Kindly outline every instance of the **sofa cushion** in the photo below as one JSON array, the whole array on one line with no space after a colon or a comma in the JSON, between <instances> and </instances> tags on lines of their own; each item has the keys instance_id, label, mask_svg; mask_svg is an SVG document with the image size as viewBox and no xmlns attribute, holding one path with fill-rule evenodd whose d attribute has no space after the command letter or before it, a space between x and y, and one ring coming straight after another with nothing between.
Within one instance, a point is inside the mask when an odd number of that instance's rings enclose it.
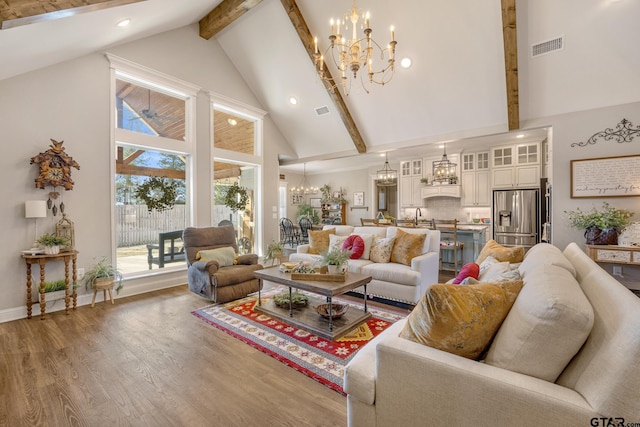
<instances>
[{"instance_id":1,"label":"sofa cushion","mask_svg":"<svg viewBox=\"0 0 640 427\"><path fill-rule=\"evenodd\" d=\"M370 260L377 263L388 263L390 260L395 238L382 238L378 237L374 238L370 254Z\"/></svg>"},{"instance_id":2,"label":"sofa cushion","mask_svg":"<svg viewBox=\"0 0 640 427\"><path fill-rule=\"evenodd\" d=\"M492 256L500 262L518 263L523 261L524 253L524 249L522 246L512 247L506 247L499 244L494 240L489 240L483 248L476 261L476 263L481 264L485 260L487 256Z\"/></svg>"},{"instance_id":3,"label":"sofa cushion","mask_svg":"<svg viewBox=\"0 0 640 427\"><path fill-rule=\"evenodd\" d=\"M347 262L348 270L349 272L354 273L358 273L365 274L363 271L364 267L373 264L372 261L368 260L360 259L352 259L354 260L350 260Z\"/></svg>"},{"instance_id":4,"label":"sofa cushion","mask_svg":"<svg viewBox=\"0 0 640 427\"><path fill-rule=\"evenodd\" d=\"M406 265L410 265L413 258L421 254L426 237L426 234L411 234L399 229L396 232L393 248L391 254L390 261Z\"/></svg>"},{"instance_id":5,"label":"sofa cushion","mask_svg":"<svg viewBox=\"0 0 640 427\"><path fill-rule=\"evenodd\" d=\"M396 237L398 231L402 231L409 234L413 234L424 235L426 236L421 250L421 254L429 252L430 248L430 235L428 229L420 228L405 228L391 227L387 227L387 232L386 237Z\"/></svg>"},{"instance_id":6,"label":"sofa cushion","mask_svg":"<svg viewBox=\"0 0 640 427\"><path fill-rule=\"evenodd\" d=\"M351 251L350 259L357 259L361 258L364 252L364 246L365 248L364 240L360 236L351 234L353 235L348 236L344 242L343 241L342 250L347 250Z\"/></svg>"},{"instance_id":7,"label":"sofa cushion","mask_svg":"<svg viewBox=\"0 0 640 427\"><path fill-rule=\"evenodd\" d=\"M349 236L343 236L332 234L330 235L329 236L329 245L327 250L330 252L337 251L342 251L343 244Z\"/></svg>"},{"instance_id":8,"label":"sofa cushion","mask_svg":"<svg viewBox=\"0 0 640 427\"><path fill-rule=\"evenodd\" d=\"M517 268L512 266L509 262L499 262L493 256L488 256L479 267L479 273L478 282L496 282L505 281L520 280L521 277Z\"/></svg>"},{"instance_id":9,"label":"sofa cushion","mask_svg":"<svg viewBox=\"0 0 640 427\"><path fill-rule=\"evenodd\" d=\"M330 229L318 231L318 230L308 230L309 240L309 249L308 253L313 254L319 254L328 250L329 244L329 236L336 233L335 227Z\"/></svg>"},{"instance_id":10,"label":"sofa cushion","mask_svg":"<svg viewBox=\"0 0 640 427\"><path fill-rule=\"evenodd\" d=\"M201 250L196 253L195 259L201 261L217 261L220 267L225 267L237 264L237 255L233 247L229 246L220 248L205 250Z\"/></svg>"},{"instance_id":11,"label":"sofa cushion","mask_svg":"<svg viewBox=\"0 0 640 427\"><path fill-rule=\"evenodd\" d=\"M335 234L343 236L347 236L352 233L353 233L354 229L354 227L349 225L324 225L323 227L323 231L331 229L335 230Z\"/></svg>"},{"instance_id":12,"label":"sofa cushion","mask_svg":"<svg viewBox=\"0 0 640 427\"><path fill-rule=\"evenodd\" d=\"M574 267L558 248L550 244L544 243L542 244L537 244L527 251L522 262L519 267L522 277L525 277L527 273L539 269L541 265L555 265L563 268L570 272L575 278L576 274L576 271Z\"/></svg>"},{"instance_id":13,"label":"sofa cushion","mask_svg":"<svg viewBox=\"0 0 640 427\"><path fill-rule=\"evenodd\" d=\"M361 270L363 274L371 275L373 280L388 282L402 285L415 287L420 285L421 276L420 272L412 270L410 267L402 264L394 263L380 263L370 262L370 264L363 266Z\"/></svg>"},{"instance_id":14,"label":"sofa cushion","mask_svg":"<svg viewBox=\"0 0 640 427\"><path fill-rule=\"evenodd\" d=\"M513 371L518 372L552 382L557 378L585 342L591 331L594 321L594 315L592 307L572 274L564 268L554 265L541 265L537 270L528 272L524 280L524 287L492 344L486 358L486 363Z\"/></svg>"},{"instance_id":15,"label":"sofa cushion","mask_svg":"<svg viewBox=\"0 0 640 427\"><path fill-rule=\"evenodd\" d=\"M408 317L407 322L399 336L425 345L471 359L476 359L483 353L510 310L522 286L522 281L491 283L464 286L440 284L431 285Z\"/></svg>"},{"instance_id":16,"label":"sofa cushion","mask_svg":"<svg viewBox=\"0 0 640 427\"><path fill-rule=\"evenodd\" d=\"M370 259L370 255L371 247L373 242L374 236L373 234L366 234L354 233L351 235L356 235L363 239L364 245L363 252L360 258L363 259Z\"/></svg>"},{"instance_id":17,"label":"sofa cushion","mask_svg":"<svg viewBox=\"0 0 640 427\"><path fill-rule=\"evenodd\" d=\"M459 284L468 277L471 277L478 280L480 268L478 264L472 262L464 265L461 269L458 275L453 279L452 284Z\"/></svg>"}]
</instances>

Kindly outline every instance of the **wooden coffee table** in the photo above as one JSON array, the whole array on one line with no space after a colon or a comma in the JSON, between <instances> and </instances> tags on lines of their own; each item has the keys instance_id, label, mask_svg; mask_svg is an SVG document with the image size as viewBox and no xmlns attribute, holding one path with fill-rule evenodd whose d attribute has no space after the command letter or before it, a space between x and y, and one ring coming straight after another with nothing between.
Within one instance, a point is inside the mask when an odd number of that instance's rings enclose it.
<instances>
[{"instance_id":1,"label":"wooden coffee table","mask_svg":"<svg viewBox=\"0 0 640 427\"><path fill-rule=\"evenodd\" d=\"M371 281L372 277L368 275L348 273L344 282L334 282L303 280L292 280L291 273L282 273L277 266L253 272L255 276L260 282L264 280L287 286L291 295L292 288L310 292L319 296L317 297L310 296L307 307L297 308L291 306L284 308L276 306L272 298L262 303L260 290L258 296L258 303L255 310L300 328L310 331L323 338L334 341L346 334L358 325L372 317L367 309L366 288L367 283ZM325 318L316 312L315 307L320 304L331 303L334 296L340 295L362 286L364 287L364 306L362 311L351 306L344 315L338 318ZM262 282L258 288L262 289Z\"/></svg>"}]
</instances>

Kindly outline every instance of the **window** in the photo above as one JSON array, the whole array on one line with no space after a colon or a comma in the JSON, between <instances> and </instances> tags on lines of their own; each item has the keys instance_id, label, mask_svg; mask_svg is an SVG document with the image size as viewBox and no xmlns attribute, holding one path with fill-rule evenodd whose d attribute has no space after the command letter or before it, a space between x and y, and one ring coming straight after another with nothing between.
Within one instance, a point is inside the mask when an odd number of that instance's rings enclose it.
<instances>
[{"instance_id":1,"label":"window","mask_svg":"<svg viewBox=\"0 0 640 427\"><path fill-rule=\"evenodd\" d=\"M191 207L190 189L193 145L191 140L196 89L178 82L167 76L144 69L140 69L128 62L109 56L112 65L113 91L114 165L114 237L117 268L126 275L147 273L151 270L184 268L184 254L180 232L191 223ZM165 238L163 247L158 246L161 238Z\"/></svg>"}]
</instances>

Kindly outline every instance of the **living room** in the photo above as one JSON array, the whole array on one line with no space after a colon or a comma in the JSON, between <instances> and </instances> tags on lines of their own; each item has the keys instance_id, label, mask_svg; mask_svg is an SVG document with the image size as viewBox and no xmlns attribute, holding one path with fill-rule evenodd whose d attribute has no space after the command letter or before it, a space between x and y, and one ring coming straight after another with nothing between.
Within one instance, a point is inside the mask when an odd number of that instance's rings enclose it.
<instances>
[{"instance_id":1,"label":"living room","mask_svg":"<svg viewBox=\"0 0 640 427\"><path fill-rule=\"evenodd\" d=\"M197 115L193 187L191 225L203 227L219 223L212 213L210 98L209 91L267 113L264 119L260 210L262 234L257 251L263 253L268 242L278 239L278 218L272 216L272 208L279 205L278 187L282 158L311 163L316 139L290 141L277 123L278 109L267 104L262 94L248 84L243 62L231 57L229 40L243 30L242 18L218 38L202 39L197 22L218 2L200 2L201 15L184 18L181 25L168 30L155 30L95 48L90 52L77 56L71 47L53 59L42 53L30 69L13 68L12 63L2 65L6 73L0 81L0 113L3 119L2 134L7 151L1 174L13 185L5 185L4 215L6 239L1 265L4 278L1 283L0 322L13 325L12 320L25 318L24 295L25 266L18 253L30 246L34 236L33 222L24 219L24 201L47 198L44 191L34 188L35 168L28 159L47 148L50 138L64 140L66 149L82 167L72 172L76 188L62 193L68 214L74 222L79 267L88 266L94 258L115 253L112 225L113 200L112 131L110 112L111 68L105 52L202 88L196 97ZM571 160L636 155L638 138L628 143L602 142L584 147L570 146L618 124L625 117L636 126L640 125L639 59L635 44L638 39L637 5L629 1L590 1L576 10L565 8L563 18L550 29L545 28L557 19L555 2L517 2L518 11L525 16L517 25L523 43L540 41L566 31L570 61L559 53L546 55L533 62L525 49L519 62L521 129L551 128L549 176L553 184L553 244L561 249L571 242L584 243L582 231L570 228L563 212L580 207L586 210L608 199L618 207L640 213L638 197L571 199L570 166ZM507 132L504 88L500 85L501 120L472 124L458 117L455 109L446 111L448 130L388 139L375 148L381 150L423 145L430 148L430 155L441 155L440 149L430 147L443 141ZM348 194L365 192L365 199L371 195L370 178L385 161L378 154L370 166L332 171L306 173L310 184L346 188ZM187 281L184 269L130 278L118 299L131 301L132 306L145 304L146 293L182 285ZM312 389L306 401L313 401L314 393L336 413L329 420L344 420L344 398L320 391L310 379L302 383ZM275 377L284 375L284 369L245 351L222 333L220 340L242 354L242 362L256 360ZM0 31L0 45L3 52L29 50L19 42L25 27ZM206 301L192 300L182 286L182 292L170 290L160 298L181 302L175 308L190 311ZM288 377L280 384L276 401L281 405L300 392L296 377ZM241 371L244 367L233 364L234 353L222 351L205 355L226 360L221 367ZM335 152L353 155L354 147L343 128L337 128L343 146ZM359 126L385 121L372 110L357 116ZM9 326L14 338L3 342L20 347L21 326ZM51 230L58 219L50 216L37 224L40 232ZM297 184L302 178L301 170L284 172L290 184ZM401 83L400 74L382 89L388 93ZM473 6L468 2L458 5L460 14L472 14ZM624 267L625 276L640 277L636 267ZM162 319L139 315L138 325ZM264 1L258 8L282 7L278 2ZM428 101L429 97L413 95L405 90L403 97ZM390 158L390 165L398 170L403 157ZM134 328L114 321L123 332L135 333ZM229 374L225 379L239 383L247 378ZM74 325L73 330L91 340L91 334ZM427 67L421 79L446 79L446 75L431 78ZM323 408L314 408L313 419L321 419ZM358 93L358 97L382 98L375 90L369 95ZM234 407L235 411L251 406L251 400ZM39 23L52 30L60 28L54 23ZM259 19L258 9L244 18ZM436 15L437 6L430 5L428 14ZM322 91L322 85L315 83L310 90ZM267 33L266 18L258 28ZM88 304L91 295L81 297L82 304ZM403 46L398 26L398 50ZM160 363L148 370L167 368ZM293 388L296 392L287 394L282 388ZM55 340L45 340L45 345L56 345ZM504 82L504 65L498 83ZM203 345L216 344L209 337ZM487 2L490 6L499 8L498 2ZM114 312L126 317L126 309ZM316 18L326 23L329 15ZM28 345L42 346L36 339ZM391 109L404 104L394 101ZM336 4L338 14L345 6ZM275 87L271 79L264 86ZM380 25L386 25L378 13ZM159 327L151 333L161 334ZM161 7L172 8L170 2Z\"/></svg>"}]
</instances>

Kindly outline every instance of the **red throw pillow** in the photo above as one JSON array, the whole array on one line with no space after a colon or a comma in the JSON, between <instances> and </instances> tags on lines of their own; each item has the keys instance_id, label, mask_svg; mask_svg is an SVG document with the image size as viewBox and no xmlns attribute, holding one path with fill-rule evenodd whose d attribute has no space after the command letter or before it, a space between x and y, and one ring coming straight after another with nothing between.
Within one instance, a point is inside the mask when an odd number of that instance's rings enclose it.
<instances>
[{"instance_id":1,"label":"red throw pillow","mask_svg":"<svg viewBox=\"0 0 640 427\"><path fill-rule=\"evenodd\" d=\"M365 247L364 240L360 236L356 235L350 235L344 242L342 246L342 250L349 250L353 252L350 256L350 259L359 259L363 255Z\"/></svg>"},{"instance_id":2,"label":"red throw pillow","mask_svg":"<svg viewBox=\"0 0 640 427\"><path fill-rule=\"evenodd\" d=\"M471 277L477 280L479 276L480 268L477 263L472 262L464 265L461 269L459 273L453 281L452 284L460 284L466 277Z\"/></svg>"}]
</instances>

